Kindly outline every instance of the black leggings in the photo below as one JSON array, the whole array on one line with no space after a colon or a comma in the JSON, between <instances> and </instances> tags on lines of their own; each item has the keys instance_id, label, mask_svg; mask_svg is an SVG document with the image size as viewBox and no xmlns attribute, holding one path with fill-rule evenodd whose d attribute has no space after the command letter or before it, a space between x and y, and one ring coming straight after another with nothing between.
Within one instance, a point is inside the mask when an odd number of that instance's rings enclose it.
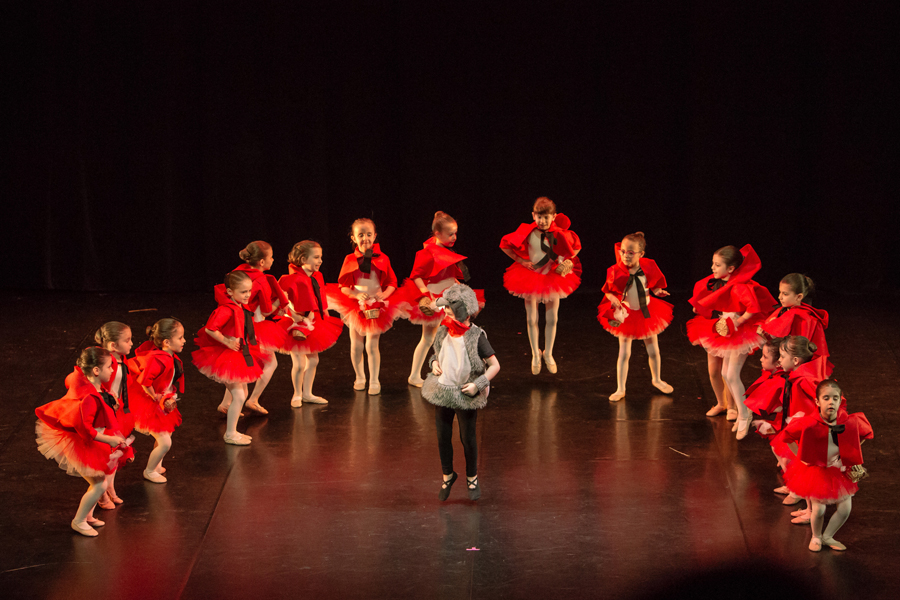
<instances>
[{"instance_id":1,"label":"black leggings","mask_svg":"<svg viewBox=\"0 0 900 600\"><path fill-rule=\"evenodd\" d=\"M435 418L439 450L443 473L450 476L453 472L453 457L452 436L454 415L458 418L460 434L460 439L463 445L466 462L466 477L474 477L477 473L477 461L478 455L476 433L477 410L459 410L435 405Z\"/></svg>"}]
</instances>

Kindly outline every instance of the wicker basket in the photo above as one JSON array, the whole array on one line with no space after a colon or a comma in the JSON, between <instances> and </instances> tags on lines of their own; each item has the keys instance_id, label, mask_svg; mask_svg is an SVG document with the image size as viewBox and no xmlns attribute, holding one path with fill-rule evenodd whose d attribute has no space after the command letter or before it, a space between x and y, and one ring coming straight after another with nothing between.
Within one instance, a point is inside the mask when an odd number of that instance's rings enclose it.
<instances>
[{"instance_id":1,"label":"wicker basket","mask_svg":"<svg viewBox=\"0 0 900 600\"><path fill-rule=\"evenodd\" d=\"M854 483L856 483L865 478L869 476L867 469L862 465L852 465L847 474L850 480Z\"/></svg>"}]
</instances>

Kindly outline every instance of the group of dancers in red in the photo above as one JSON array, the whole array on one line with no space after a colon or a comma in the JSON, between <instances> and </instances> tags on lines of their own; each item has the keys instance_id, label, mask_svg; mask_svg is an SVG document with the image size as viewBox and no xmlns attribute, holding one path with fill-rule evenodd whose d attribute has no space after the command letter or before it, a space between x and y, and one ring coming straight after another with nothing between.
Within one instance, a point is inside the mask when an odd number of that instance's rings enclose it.
<instances>
[{"instance_id":1,"label":"group of dancers in red","mask_svg":"<svg viewBox=\"0 0 900 600\"><path fill-rule=\"evenodd\" d=\"M455 479L447 428L458 417L466 455L470 499L481 496L475 466L474 414L486 405L489 382L500 369L484 331L469 322L484 306L484 294L461 283L470 279L466 257L453 252L459 227L453 218L439 210L432 223L432 235L416 255L412 272L402 287L378 242L374 221L364 218L352 222L350 238L356 248L344 258L337 284L326 284L321 274L322 247L309 239L295 244L288 257L288 273L277 280L267 273L274 261L271 245L256 240L239 253L243 262L213 289L218 306L196 335L193 363L202 374L226 387L219 411L226 414L225 443L241 446L251 444L251 437L236 430L243 408L266 414L259 400L277 365L276 352L292 356L293 407L328 402L312 390L320 353L335 345L345 324L349 330L355 390L381 393L379 338L401 317L423 327L408 379L435 407L443 474L439 498L445 500ZM687 323L688 338L707 351L710 381L717 401L706 416L726 415L738 439L745 439L752 424L768 439L784 473L786 505L806 500L807 508L794 514L794 522L812 524L811 550L845 549L833 536L847 518L858 478L863 477L861 442L874 436L863 413L847 414L845 399L832 375L824 335L829 315L808 304L813 282L798 273L786 276L779 285L780 306L766 289L752 280L762 264L749 244L739 250L729 245L713 253L712 274L696 283L690 302L697 316ZM94 506L108 509L122 503L114 488L116 468L133 459L133 429L156 439L142 476L152 483L165 483L163 461L181 417L176 404L184 388L184 368L178 355L185 345L184 326L175 319L162 319L148 329L149 339L127 360L132 347L131 329L120 322L108 322L96 333L97 346L85 349L66 381L67 396L36 409L39 451L72 474L83 476L89 483L71 526L84 536L97 536ZM503 276L505 289L524 300L533 374L559 372L553 353L560 301L576 290L581 283L580 240L551 200L540 197L532 206L532 220L501 239L500 248L514 261ZM618 338L617 389L608 399L617 402L625 397L632 340L644 340L653 386L668 395L674 389L662 379L658 336L673 320L673 306L660 298L668 296L666 279L655 261L645 257L646 237L638 231L615 244L615 263L608 270L597 318L604 329ZM745 391L740 374L748 355L761 348L762 376ZM545 305L544 348L540 348L539 305ZM426 380L421 373L430 348L435 350ZM823 533L825 506L838 507ZM448 386L449 367L438 362L451 360L456 383Z\"/></svg>"}]
</instances>

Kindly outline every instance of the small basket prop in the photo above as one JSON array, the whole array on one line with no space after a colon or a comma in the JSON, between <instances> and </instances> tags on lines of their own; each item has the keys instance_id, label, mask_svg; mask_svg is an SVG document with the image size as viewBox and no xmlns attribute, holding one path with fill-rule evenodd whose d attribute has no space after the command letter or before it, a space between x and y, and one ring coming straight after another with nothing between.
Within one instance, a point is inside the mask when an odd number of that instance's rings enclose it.
<instances>
[{"instance_id":1,"label":"small basket prop","mask_svg":"<svg viewBox=\"0 0 900 600\"><path fill-rule=\"evenodd\" d=\"M564 277L573 272L574 267L573 265L573 261L568 259L564 259L559 262L555 270L556 273Z\"/></svg>"},{"instance_id":2,"label":"small basket prop","mask_svg":"<svg viewBox=\"0 0 900 600\"><path fill-rule=\"evenodd\" d=\"M853 483L857 483L861 480L869 476L867 469L862 465L852 465L850 469L847 472L849 478Z\"/></svg>"}]
</instances>

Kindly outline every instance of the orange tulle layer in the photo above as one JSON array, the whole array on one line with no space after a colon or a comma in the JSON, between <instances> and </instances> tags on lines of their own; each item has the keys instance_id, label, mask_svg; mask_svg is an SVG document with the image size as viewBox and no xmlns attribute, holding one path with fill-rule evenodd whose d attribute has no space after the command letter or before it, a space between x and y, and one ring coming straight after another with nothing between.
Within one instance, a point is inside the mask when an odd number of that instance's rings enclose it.
<instances>
[{"instance_id":1,"label":"orange tulle layer","mask_svg":"<svg viewBox=\"0 0 900 600\"><path fill-rule=\"evenodd\" d=\"M709 353L715 356L722 357L733 351L737 351L742 354L748 354L765 343L765 339L755 331L762 319L751 319L741 324L735 332L729 336L720 336L715 330L715 325L718 319L709 319L701 316L697 316L686 323L687 336L693 345L700 345Z\"/></svg>"},{"instance_id":2,"label":"orange tulle layer","mask_svg":"<svg viewBox=\"0 0 900 600\"><path fill-rule=\"evenodd\" d=\"M343 294L336 286L327 285L327 295L329 307L337 311L346 325L361 335L374 334L380 334L390 329L395 321L403 315L399 304L394 302L393 297L387 299L377 318L369 319L360 309L358 301Z\"/></svg>"},{"instance_id":3,"label":"orange tulle layer","mask_svg":"<svg viewBox=\"0 0 900 600\"><path fill-rule=\"evenodd\" d=\"M784 476L785 483L789 490L798 496L812 499L824 504L834 504L854 495L858 490L858 485L854 483L837 467L823 467L806 464L799 460L795 460L788 468Z\"/></svg>"},{"instance_id":4,"label":"orange tulle layer","mask_svg":"<svg viewBox=\"0 0 900 600\"><path fill-rule=\"evenodd\" d=\"M287 335L284 328L280 326L278 322L266 319L258 322L254 322L254 330L258 344L258 349L264 354L271 354L279 350L287 341Z\"/></svg>"},{"instance_id":5,"label":"orange tulle layer","mask_svg":"<svg viewBox=\"0 0 900 600\"><path fill-rule=\"evenodd\" d=\"M407 279L402 288L396 292L392 298L394 302L399 304L402 310L402 316L410 321L411 323L436 327L440 325L444 317L444 312L440 310L431 316L426 316L419 308L418 300L420 293L417 287L411 280ZM484 290L480 289L473 289L479 306L479 311L484 308L485 304ZM433 295L435 299L440 298L442 294Z\"/></svg>"},{"instance_id":6,"label":"orange tulle layer","mask_svg":"<svg viewBox=\"0 0 900 600\"><path fill-rule=\"evenodd\" d=\"M284 316L279 322L279 326L286 332L285 341L278 350L280 353L287 354L297 352L306 354L322 352L332 347L337 341L343 330L343 321L339 318L326 314L324 318L317 316L313 324L313 330L301 329L306 335L305 339L294 338L288 328L295 324L292 318Z\"/></svg>"},{"instance_id":7,"label":"orange tulle layer","mask_svg":"<svg viewBox=\"0 0 900 600\"><path fill-rule=\"evenodd\" d=\"M526 299L536 299L540 302L565 298L576 290L581 282L581 264L577 257L573 259L574 270L566 276L562 276L551 270L543 274L527 268L516 262L509 266L504 274L504 286L512 295Z\"/></svg>"},{"instance_id":8,"label":"orange tulle layer","mask_svg":"<svg viewBox=\"0 0 900 600\"><path fill-rule=\"evenodd\" d=\"M213 345L205 345L192 352L192 362L202 374L216 382L224 384L237 383L249 383L257 381L262 375L262 369L270 359L254 346L250 346L250 353L254 362L254 366L248 366L242 352L233 350L221 344L217 343Z\"/></svg>"},{"instance_id":9,"label":"orange tulle layer","mask_svg":"<svg viewBox=\"0 0 900 600\"><path fill-rule=\"evenodd\" d=\"M182 423L182 417L177 407L167 414L160 406L159 403L148 396L139 385L129 386L130 409L134 418L134 428L144 434L149 435L153 433L170 433Z\"/></svg>"},{"instance_id":10,"label":"orange tulle layer","mask_svg":"<svg viewBox=\"0 0 900 600\"><path fill-rule=\"evenodd\" d=\"M660 333L666 329L673 320L673 307L670 303L654 298L648 298L648 311L651 317L646 319L640 310L633 310L626 307L628 314L627 318L618 327L614 327L609 320L609 314L602 313L600 307L609 307L608 303L601 304L598 308L598 320L604 329L613 335L627 339L645 339Z\"/></svg>"},{"instance_id":11,"label":"orange tulle layer","mask_svg":"<svg viewBox=\"0 0 900 600\"><path fill-rule=\"evenodd\" d=\"M37 443L39 452L47 458L56 460L61 468L69 474L74 476L101 477L115 472L122 452L104 443L95 441L86 442L78 433L52 428L39 419L36 424Z\"/></svg>"}]
</instances>

